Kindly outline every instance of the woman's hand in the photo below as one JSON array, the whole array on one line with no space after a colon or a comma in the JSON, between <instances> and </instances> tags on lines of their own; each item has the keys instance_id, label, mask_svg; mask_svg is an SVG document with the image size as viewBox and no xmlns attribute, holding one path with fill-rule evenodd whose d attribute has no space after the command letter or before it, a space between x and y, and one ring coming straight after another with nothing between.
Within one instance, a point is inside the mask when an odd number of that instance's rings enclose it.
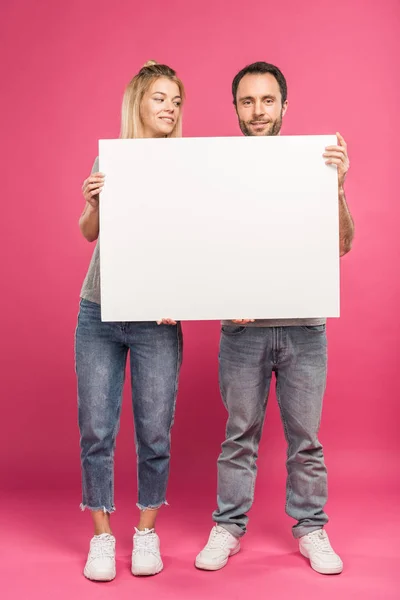
<instances>
[{"instance_id":1,"label":"woman's hand","mask_svg":"<svg viewBox=\"0 0 400 600\"><path fill-rule=\"evenodd\" d=\"M85 199L93 208L97 209L99 204L99 193L101 192L104 185L104 181L105 177L103 173L97 172L89 176L84 182L82 188L83 195Z\"/></svg>"},{"instance_id":2,"label":"woman's hand","mask_svg":"<svg viewBox=\"0 0 400 600\"><path fill-rule=\"evenodd\" d=\"M79 220L79 226L83 235L88 241L92 242L98 238L99 232L99 193L103 190L105 175L99 172L97 172L90 175L84 182L82 186L82 190L86 203L82 214Z\"/></svg>"}]
</instances>

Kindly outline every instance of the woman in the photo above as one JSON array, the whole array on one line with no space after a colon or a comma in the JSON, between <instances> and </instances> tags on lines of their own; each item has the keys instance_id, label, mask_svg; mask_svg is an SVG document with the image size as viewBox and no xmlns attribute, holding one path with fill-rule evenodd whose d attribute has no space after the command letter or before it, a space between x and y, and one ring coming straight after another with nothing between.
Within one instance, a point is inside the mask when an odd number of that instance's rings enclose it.
<instances>
[{"instance_id":1,"label":"woman","mask_svg":"<svg viewBox=\"0 0 400 600\"><path fill-rule=\"evenodd\" d=\"M132 571L133 575L154 575L162 570L159 539L154 529L158 510L165 503L170 459L170 431L173 421L182 351L181 326L171 319L164 319L159 322L101 322L100 310L99 242L97 243L82 289L76 336L76 368L78 383L78 399L83 491L82 509L90 509L94 525L94 532L84 573L87 578L98 581L109 581L115 577L115 541L110 524L110 514L114 511L113 462L115 442L119 424L126 361L129 350L131 366L131 380L138 468L139 521L133 538ZM123 98L121 128L121 138L181 137L181 107L184 97L183 84L169 67L149 61L128 84ZM87 204L80 218L80 228L86 240L93 241L99 236L99 196L104 184L104 175L98 172L97 158L90 176L83 184L83 194Z\"/></svg>"}]
</instances>

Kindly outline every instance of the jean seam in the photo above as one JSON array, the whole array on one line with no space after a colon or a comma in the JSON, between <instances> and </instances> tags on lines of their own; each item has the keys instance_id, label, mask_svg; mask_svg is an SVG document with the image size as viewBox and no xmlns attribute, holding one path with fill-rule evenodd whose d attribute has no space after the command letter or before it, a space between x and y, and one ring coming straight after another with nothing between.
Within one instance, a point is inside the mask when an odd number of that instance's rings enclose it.
<instances>
[{"instance_id":1,"label":"jean seam","mask_svg":"<svg viewBox=\"0 0 400 600\"><path fill-rule=\"evenodd\" d=\"M173 402L171 419L169 427L169 441L170 455L171 453L171 431L174 424L179 382L179 379L182 362L182 350L183 340L182 329L179 323L176 328L177 347L176 366L176 371L174 393L174 400ZM170 470L170 464L168 464L168 470L167 485L168 485ZM164 498L162 504L168 505L168 501Z\"/></svg>"},{"instance_id":2,"label":"jean seam","mask_svg":"<svg viewBox=\"0 0 400 600\"><path fill-rule=\"evenodd\" d=\"M253 504L254 500L255 485L256 481L257 472L257 468L256 464L258 456L258 451L264 427L266 415L267 406L269 393L269 386L268 391L265 398L262 408L262 421L259 430L258 434L254 434L254 440L257 444L257 459L254 455L253 464L253 480L252 485L251 504Z\"/></svg>"},{"instance_id":3,"label":"jean seam","mask_svg":"<svg viewBox=\"0 0 400 600\"><path fill-rule=\"evenodd\" d=\"M281 332L281 338L282 342L280 352L281 354L279 358L279 362L281 362L285 361L287 356L288 350L287 330L283 327L280 328ZM283 338L285 338L284 343L283 345Z\"/></svg>"},{"instance_id":4,"label":"jean seam","mask_svg":"<svg viewBox=\"0 0 400 600\"><path fill-rule=\"evenodd\" d=\"M171 432L174 422L175 413L177 401L179 378L182 361L181 359L182 355L181 347L183 343L182 330L180 323L176 327L176 333L177 347L175 369L176 371L174 389L174 397L171 414L171 418L168 431L170 452L171 454ZM165 492L163 498L157 505L145 505L138 502L136 505L140 510L156 510L163 505L168 505ZM135 430L135 443L137 458L138 456L138 444L136 432L136 427ZM139 469L137 469L137 474L138 496L140 496L139 483ZM167 485L169 478L169 466L168 464Z\"/></svg>"},{"instance_id":5,"label":"jean seam","mask_svg":"<svg viewBox=\"0 0 400 600\"><path fill-rule=\"evenodd\" d=\"M77 378L77 334L79 323L79 318L81 309L82 301L82 297L79 302L79 304L76 321L76 325L74 335L74 365L75 375Z\"/></svg>"},{"instance_id":6,"label":"jean seam","mask_svg":"<svg viewBox=\"0 0 400 600\"><path fill-rule=\"evenodd\" d=\"M288 447L287 448L287 461L290 453L290 442L288 429L286 420L284 415L284 411L282 409L282 405L280 397L279 385L279 381L278 379L276 390L276 395L278 404L280 409L281 417L283 425ZM291 483L289 470L287 468L287 490L285 508L286 513L287 513L290 502L292 495L292 487Z\"/></svg>"},{"instance_id":7,"label":"jean seam","mask_svg":"<svg viewBox=\"0 0 400 600\"><path fill-rule=\"evenodd\" d=\"M115 454L116 440L117 434L119 430L120 420L122 405L122 400L123 388L125 380L126 367L126 363L124 363L124 367L123 380L120 392L120 401L116 420L113 433L112 459L113 465L113 473L110 484L110 491L112 503L114 507L114 495L115 491L114 478L115 477L114 472L114 467L115 469L114 462Z\"/></svg>"},{"instance_id":8,"label":"jean seam","mask_svg":"<svg viewBox=\"0 0 400 600\"><path fill-rule=\"evenodd\" d=\"M176 372L174 394L174 400L172 410L172 415L170 427L170 433L174 422L175 412L176 408L178 389L179 382L179 378L182 362L182 352L181 347L183 343L183 339L182 332L180 324L176 327L177 347L176 368Z\"/></svg>"}]
</instances>

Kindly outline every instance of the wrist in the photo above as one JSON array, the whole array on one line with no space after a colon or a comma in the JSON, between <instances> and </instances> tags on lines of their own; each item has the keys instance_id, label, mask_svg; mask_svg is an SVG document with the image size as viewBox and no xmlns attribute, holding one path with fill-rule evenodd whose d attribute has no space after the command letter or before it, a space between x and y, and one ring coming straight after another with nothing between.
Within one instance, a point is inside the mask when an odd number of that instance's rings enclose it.
<instances>
[{"instance_id":1,"label":"wrist","mask_svg":"<svg viewBox=\"0 0 400 600\"><path fill-rule=\"evenodd\" d=\"M94 214L99 212L99 203L98 201L95 205L90 202L88 202L88 213L90 214Z\"/></svg>"}]
</instances>

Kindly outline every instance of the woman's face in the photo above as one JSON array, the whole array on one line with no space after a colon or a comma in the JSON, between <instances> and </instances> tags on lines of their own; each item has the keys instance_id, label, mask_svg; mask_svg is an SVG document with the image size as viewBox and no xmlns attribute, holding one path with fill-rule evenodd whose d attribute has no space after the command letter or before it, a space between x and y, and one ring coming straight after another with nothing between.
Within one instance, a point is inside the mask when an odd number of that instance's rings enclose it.
<instances>
[{"instance_id":1,"label":"woman's face","mask_svg":"<svg viewBox=\"0 0 400 600\"><path fill-rule=\"evenodd\" d=\"M161 77L154 81L143 97L140 108L140 114L143 126L143 137L149 138L154 137L164 137L171 134L174 129L181 110L180 106L182 101L178 85L174 82L167 78Z\"/></svg>"}]
</instances>

